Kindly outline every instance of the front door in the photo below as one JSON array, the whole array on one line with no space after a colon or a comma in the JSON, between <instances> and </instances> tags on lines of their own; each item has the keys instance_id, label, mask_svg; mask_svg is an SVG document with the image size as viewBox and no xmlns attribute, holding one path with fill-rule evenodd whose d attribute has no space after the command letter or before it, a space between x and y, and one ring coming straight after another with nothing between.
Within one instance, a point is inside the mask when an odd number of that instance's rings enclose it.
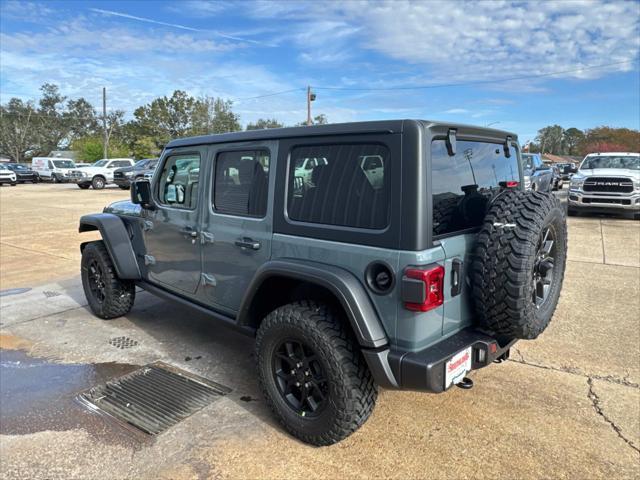
<instances>
[{"instance_id":1,"label":"front door","mask_svg":"<svg viewBox=\"0 0 640 480\"><path fill-rule=\"evenodd\" d=\"M149 281L181 293L195 294L201 276L201 246L198 227L200 195L199 182L201 169L207 152L207 147L190 147L167 151L160 166L160 174L153 191L156 209L148 212L144 225L146 253L145 258Z\"/></svg>"},{"instance_id":2,"label":"front door","mask_svg":"<svg viewBox=\"0 0 640 480\"><path fill-rule=\"evenodd\" d=\"M273 167L271 160L277 156L277 142L252 143L246 146L235 145L227 148L223 146L216 147L214 163L208 181L209 188L206 208L207 214L202 227L203 260L202 285L198 296L201 301L229 313L237 312L244 294L257 269L271 257L272 218L273 176L269 174Z\"/></svg>"}]
</instances>

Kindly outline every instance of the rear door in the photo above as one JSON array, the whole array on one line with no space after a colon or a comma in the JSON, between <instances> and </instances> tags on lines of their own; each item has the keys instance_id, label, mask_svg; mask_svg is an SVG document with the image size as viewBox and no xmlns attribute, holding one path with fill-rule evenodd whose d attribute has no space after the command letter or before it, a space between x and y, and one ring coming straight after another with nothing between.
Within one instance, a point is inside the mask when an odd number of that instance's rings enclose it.
<instances>
[{"instance_id":1,"label":"rear door","mask_svg":"<svg viewBox=\"0 0 640 480\"><path fill-rule=\"evenodd\" d=\"M444 310L443 335L454 332L474 322L469 281L467 277L471 251L490 199L499 191L501 182L513 180L519 181L519 171L515 146L510 147L511 157L505 157L503 144L484 141L467 140L458 136L455 156L449 156L444 139L436 139L431 142L431 175L433 202L433 229L434 241L440 244L445 253Z\"/></svg>"},{"instance_id":2,"label":"rear door","mask_svg":"<svg viewBox=\"0 0 640 480\"><path fill-rule=\"evenodd\" d=\"M272 238L273 170L272 160L277 156L277 141L242 144L212 146L214 162L207 181L208 187L205 209L205 218L202 225L202 248L203 262L202 285L197 295L202 301L228 313L237 313L244 294L257 269L270 259Z\"/></svg>"},{"instance_id":3,"label":"rear door","mask_svg":"<svg viewBox=\"0 0 640 480\"><path fill-rule=\"evenodd\" d=\"M198 206L200 202L200 169L206 157L207 147L199 147L186 147L169 151L163 159L159 179L154 184L154 197L157 209L148 212L144 225L144 234L146 250L145 261L150 281L180 293L194 295L200 281L201 267L201 251Z\"/></svg>"}]
</instances>

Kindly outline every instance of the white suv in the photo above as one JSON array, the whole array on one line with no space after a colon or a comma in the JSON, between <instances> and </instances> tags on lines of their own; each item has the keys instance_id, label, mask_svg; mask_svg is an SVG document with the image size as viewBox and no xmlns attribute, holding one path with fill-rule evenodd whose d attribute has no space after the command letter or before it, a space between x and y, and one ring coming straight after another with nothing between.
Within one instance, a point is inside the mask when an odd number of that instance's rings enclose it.
<instances>
[{"instance_id":1,"label":"white suv","mask_svg":"<svg viewBox=\"0 0 640 480\"><path fill-rule=\"evenodd\" d=\"M568 215L575 215L581 211L628 211L633 212L636 218L640 218L640 153L618 152L588 154L582 162L577 172L571 177L568 202Z\"/></svg>"},{"instance_id":2,"label":"white suv","mask_svg":"<svg viewBox=\"0 0 640 480\"><path fill-rule=\"evenodd\" d=\"M78 187L82 189L87 189L92 186L95 189L103 189L108 183L114 183L114 173L115 169L133 166L135 162L129 158L115 158L113 159L103 159L99 160L90 166L75 170L71 174L71 180L77 183Z\"/></svg>"}]
</instances>

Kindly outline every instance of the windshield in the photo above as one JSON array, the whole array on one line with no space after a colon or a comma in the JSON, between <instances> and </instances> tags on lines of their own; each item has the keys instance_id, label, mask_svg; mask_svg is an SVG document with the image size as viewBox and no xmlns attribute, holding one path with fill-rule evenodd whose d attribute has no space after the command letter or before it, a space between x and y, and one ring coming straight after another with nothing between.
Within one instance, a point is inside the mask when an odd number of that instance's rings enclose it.
<instances>
[{"instance_id":1,"label":"windshield","mask_svg":"<svg viewBox=\"0 0 640 480\"><path fill-rule=\"evenodd\" d=\"M105 166L108 162L110 160L108 160L104 159L106 160L101 160L94 163L93 166L96 167L101 167Z\"/></svg>"},{"instance_id":2,"label":"windshield","mask_svg":"<svg viewBox=\"0 0 640 480\"><path fill-rule=\"evenodd\" d=\"M148 160L140 160L136 162L134 166L135 169L141 169L145 168L146 164L147 164Z\"/></svg>"},{"instance_id":3,"label":"windshield","mask_svg":"<svg viewBox=\"0 0 640 480\"><path fill-rule=\"evenodd\" d=\"M23 165L18 164L14 164L12 165L7 165L8 168L12 170L28 170L26 169L28 168Z\"/></svg>"},{"instance_id":4,"label":"windshield","mask_svg":"<svg viewBox=\"0 0 640 480\"><path fill-rule=\"evenodd\" d=\"M56 168L75 168L75 165L73 161L69 160L54 160L53 162Z\"/></svg>"},{"instance_id":5,"label":"windshield","mask_svg":"<svg viewBox=\"0 0 640 480\"><path fill-rule=\"evenodd\" d=\"M585 159L579 169L600 169L604 168L615 169L627 169L640 170L640 156L590 156Z\"/></svg>"}]
</instances>

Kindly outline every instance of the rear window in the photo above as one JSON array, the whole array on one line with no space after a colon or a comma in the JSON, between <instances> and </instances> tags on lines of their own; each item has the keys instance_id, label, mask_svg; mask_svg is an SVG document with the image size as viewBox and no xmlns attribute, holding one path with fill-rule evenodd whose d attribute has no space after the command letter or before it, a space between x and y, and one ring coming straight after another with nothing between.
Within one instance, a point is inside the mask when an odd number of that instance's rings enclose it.
<instances>
[{"instance_id":1,"label":"rear window","mask_svg":"<svg viewBox=\"0 0 640 480\"><path fill-rule=\"evenodd\" d=\"M452 234L477 227L482 223L488 201L499 189L501 181L519 181L519 173L516 149L511 145L509 159L505 156L503 144L457 140L456 156L448 156L445 140L434 140L431 147L433 206L433 236Z\"/></svg>"},{"instance_id":2,"label":"rear window","mask_svg":"<svg viewBox=\"0 0 640 480\"><path fill-rule=\"evenodd\" d=\"M384 145L368 144L338 144L330 145L299 146L293 149L290 158L288 200L287 210L289 218L297 221L367 229L383 229L388 225L390 208L390 184L388 176L390 157L388 149Z\"/></svg>"}]
</instances>

